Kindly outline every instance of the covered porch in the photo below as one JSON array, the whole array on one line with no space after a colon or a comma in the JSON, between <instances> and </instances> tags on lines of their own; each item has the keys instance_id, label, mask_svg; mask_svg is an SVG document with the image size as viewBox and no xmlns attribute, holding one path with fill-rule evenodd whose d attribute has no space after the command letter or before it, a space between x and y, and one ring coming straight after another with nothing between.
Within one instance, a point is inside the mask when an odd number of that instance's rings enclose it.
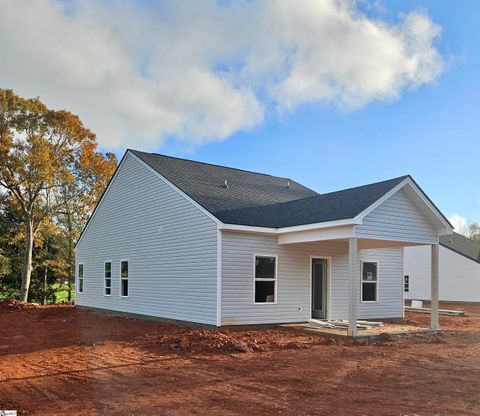
<instances>
[{"instance_id":1,"label":"covered porch","mask_svg":"<svg viewBox=\"0 0 480 416\"><path fill-rule=\"evenodd\" d=\"M225 225L222 229L222 260L221 319L222 325L305 322L313 318L348 321L348 335L355 336L359 333L357 326L359 320L371 320L404 318L404 304L403 247L428 244L432 252L432 305L431 330L439 330L438 305L438 266L439 236L452 233L452 226L410 177L388 190L371 196L362 188L335 195L323 197L325 204L309 207L314 210L323 209L322 222L277 228L236 225ZM255 268L259 258L268 259L271 269L268 275L268 285L262 282L265 277ZM257 293L257 288L265 292Z\"/></svg>"},{"instance_id":2,"label":"covered porch","mask_svg":"<svg viewBox=\"0 0 480 416\"><path fill-rule=\"evenodd\" d=\"M348 303L347 307L348 335L355 336L359 333L357 325L359 318L359 308L364 311L366 302L378 302L378 287L384 265L375 258L377 254L402 250L402 265L390 265L389 276L400 285L402 306L403 308L403 248L407 246L428 245L431 251L431 317L430 330L440 330L439 318L439 236L452 233L452 226L412 179L408 181L393 189L352 219L339 220L306 226L283 228L278 235L278 245L290 247L320 243L342 244L346 252L348 249ZM312 318L315 311L316 294L315 289L315 281L312 280ZM391 303L398 301L392 297ZM312 269L313 279L316 272ZM329 313L324 316L329 319ZM329 302L326 297L324 303Z\"/></svg>"},{"instance_id":3,"label":"covered porch","mask_svg":"<svg viewBox=\"0 0 480 416\"><path fill-rule=\"evenodd\" d=\"M402 328L406 325L387 325L382 329L363 328L365 321L390 321L404 316L404 302L403 298L404 280L402 264L403 254L403 247L423 244L416 242L405 242L355 237L345 238L323 239L319 236L314 240L299 241L298 236L291 235L286 238L279 237L279 247L292 251L299 251L309 253L311 314L311 318L334 322L345 321L339 326L344 326L349 336L365 335L370 336L380 332L419 331L419 328ZM430 330L440 330L438 310L439 306L438 299L438 242L428 244L432 253L431 286L432 290L431 319ZM324 327L325 332L342 333L338 326L332 331ZM390 311L401 309L396 313Z\"/></svg>"}]
</instances>

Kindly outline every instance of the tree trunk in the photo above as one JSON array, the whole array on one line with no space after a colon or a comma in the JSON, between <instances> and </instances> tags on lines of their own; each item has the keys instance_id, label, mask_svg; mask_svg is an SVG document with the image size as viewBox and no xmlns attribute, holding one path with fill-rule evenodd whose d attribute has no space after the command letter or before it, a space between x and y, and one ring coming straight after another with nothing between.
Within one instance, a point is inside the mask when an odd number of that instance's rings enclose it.
<instances>
[{"instance_id":1,"label":"tree trunk","mask_svg":"<svg viewBox=\"0 0 480 416\"><path fill-rule=\"evenodd\" d=\"M48 271L48 267L45 267L44 276L44 282L43 299L43 305L46 305L47 303L47 286L48 288L47 281Z\"/></svg>"},{"instance_id":2,"label":"tree trunk","mask_svg":"<svg viewBox=\"0 0 480 416\"><path fill-rule=\"evenodd\" d=\"M68 266L68 303L71 303L72 286L73 268L72 264L73 262L73 252L72 229L72 224L70 212L67 208L68 238L68 252L67 256Z\"/></svg>"},{"instance_id":3,"label":"tree trunk","mask_svg":"<svg viewBox=\"0 0 480 416\"><path fill-rule=\"evenodd\" d=\"M33 242L34 238L33 221L29 219L26 222L26 231L24 251L24 257L22 271L22 283L20 293L20 301L27 301L30 286L32 269L32 262Z\"/></svg>"}]
</instances>

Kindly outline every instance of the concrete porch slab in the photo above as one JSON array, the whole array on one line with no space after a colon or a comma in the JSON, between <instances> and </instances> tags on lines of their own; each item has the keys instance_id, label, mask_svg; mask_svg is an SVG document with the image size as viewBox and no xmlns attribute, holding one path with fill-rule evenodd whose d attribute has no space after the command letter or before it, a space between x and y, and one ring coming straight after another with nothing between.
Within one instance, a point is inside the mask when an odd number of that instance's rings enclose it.
<instances>
[{"instance_id":1,"label":"concrete porch slab","mask_svg":"<svg viewBox=\"0 0 480 416\"><path fill-rule=\"evenodd\" d=\"M439 332L429 329L431 328L421 328L421 327L403 324L388 323L384 323L384 326L358 330L357 336L352 337L347 334L347 328L317 328L307 327L308 324L287 324L279 325L282 327L299 329L300 330L314 333L319 335L323 335L332 337L351 338L355 338L359 339L366 338L378 338L383 333L387 333L391 335L421 334Z\"/></svg>"}]
</instances>

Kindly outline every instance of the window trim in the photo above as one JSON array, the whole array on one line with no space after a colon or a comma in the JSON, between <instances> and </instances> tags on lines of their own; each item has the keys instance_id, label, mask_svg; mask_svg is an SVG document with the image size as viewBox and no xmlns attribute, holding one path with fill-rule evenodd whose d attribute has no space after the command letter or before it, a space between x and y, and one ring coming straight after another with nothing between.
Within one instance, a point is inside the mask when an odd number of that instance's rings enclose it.
<instances>
[{"instance_id":1,"label":"window trim","mask_svg":"<svg viewBox=\"0 0 480 416\"><path fill-rule=\"evenodd\" d=\"M119 261L119 282L120 280L119 289L119 294L120 298L125 298L125 299L129 297L129 295L122 295L122 280L129 280L130 270L130 263L128 258L124 258ZM121 266L122 262L127 262L128 264L128 275L127 279L123 279L121 273ZM128 292L129 294L130 292L130 285L128 284L129 285Z\"/></svg>"},{"instance_id":2,"label":"window trim","mask_svg":"<svg viewBox=\"0 0 480 416\"><path fill-rule=\"evenodd\" d=\"M377 260L361 260L360 281L360 301L361 303L370 304L374 304L379 302L379 295L380 273L380 268L379 261ZM366 263L376 263L377 267L376 266L377 274L377 279L375 283L374 282L366 281L363 280L363 264ZM376 286L375 296L375 300L371 301L364 301L363 298L363 284L364 282L368 284L375 284Z\"/></svg>"},{"instance_id":3,"label":"window trim","mask_svg":"<svg viewBox=\"0 0 480 416\"><path fill-rule=\"evenodd\" d=\"M410 275L408 274L406 275L404 275L403 289L404 293L410 293ZM404 289L407 288L407 290Z\"/></svg>"},{"instance_id":4,"label":"window trim","mask_svg":"<svg viewBox=\"0 0 480 416\"><path fill-rule=\"evenodd\" d=\"M76 293L79 294L84 294L85 284L85 278L84 280L85 272L85 268L84 263L78 263L77 268L77 282ZM82 266L82 278L81 276L82 284L82 291L80 291L80 266Z\"/></svg>"},{"instance_id":5,"label":"window trim","mask_svg":"<svg viewBox=\"0 0 480 416\"><path fill-rule=\"evenodd\" d=\"M278 301L278 255L271 254L257 253L253 253L253 274L252 278L253 286L252 290L253 298L253 305L276 305ZM262 257L275 258L275 278L271 279L272 278L262 278L256 279L256 274L255 276L256 268L256 257ZM260 281L274 281L274 302L256 302L255 300L256 288L256 284L255 284L257 280Z\"/></svg>"},{"instance_id":6,"label":"window trim","mask_svg":"<svg viewBox=\"0 0 480 416\"><path fill-rule=\"evenodd\" d=\"M104 271L103 282L104 284L103 295L107 297L111 297L112 296L113 280L113 261L111 260L105 260L103 264L104 264L103 273ZM105 265L108 263L110 263L110 294L106 294L106 279L107 279L105 275Z\"/></svg>"}]
</instances>

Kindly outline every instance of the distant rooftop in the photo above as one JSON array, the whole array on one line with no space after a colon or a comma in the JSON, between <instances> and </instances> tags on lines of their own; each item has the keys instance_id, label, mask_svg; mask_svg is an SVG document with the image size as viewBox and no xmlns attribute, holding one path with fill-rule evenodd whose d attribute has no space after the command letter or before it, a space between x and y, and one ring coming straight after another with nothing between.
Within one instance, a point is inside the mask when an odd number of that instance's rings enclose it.
<instances>
[{"instance_id":1,"label":"distant rooftop","mask_svg":"<svg viewBox=\"0 0 480 416\"><path fill-rule=\"evenodd\" d=\"M480 243L469 238L463 235L457 233L453 233L453 234L441 236L440 239L440 244L476 262L480 263Z\"/></svg>"}]
</instances>

